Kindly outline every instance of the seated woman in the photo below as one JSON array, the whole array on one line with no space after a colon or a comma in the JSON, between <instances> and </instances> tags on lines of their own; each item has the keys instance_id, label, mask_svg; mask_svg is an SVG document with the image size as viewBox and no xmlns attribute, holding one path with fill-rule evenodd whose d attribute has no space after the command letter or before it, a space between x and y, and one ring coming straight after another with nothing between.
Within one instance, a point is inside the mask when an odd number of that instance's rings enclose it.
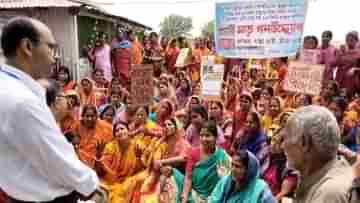
<instances>
[{"instance_id":1,"label":"seated woman","mask_svg":"<svg viewBox=\"0 0 360 203\"><path fill-rule=\"evenodd\" d=\"M129 125L127 135L131 140L129 145L128 143L129 154L125 154L122 159L126 159L129 163L131 165L127 166L125 165L128 163L124 162L120 163L119 167L134 167L139 165L138 161L140 161L142 166L142 170L136 171L132 168L127 171L134 172L134 173L128 175L124 174L125 178L120 181L118 179L115 184L110 186L106 185L106 183L104 187L109 191L110 195L110 203L127 203L131 202L134 195L138 191L139 191L142 184L149 176L150 172L149 168L151 167L152 163L152 157L154 157L155 149L159 148L157 144L157 137L152 136L151 131L151 125L155 125L147 120L148 112L147 107L138 107ZM131 162L129 161L134 161L134 153L138 156L136 160L138 163ZM122 123L120 120L114 123ZM130 158L131 160L127 160Z\"/></svg>"},{"instance_id":2,"label":"seated woman","mask_svg":"<svg viewBox=\"0 0 360 203\"><path fill-rule=\"evenodd\" d=\"M182 203L193 202L197 203L206 201L220 179L225 175L229 174L230 171L231 159L223 149L216 147L217 129L215 121L210 121L202 127L200 134L200 147L194 147L187 152L186 159L186 168L185 177L178 171L174 169L173 174L178 185L179 190L177 190L177 198L182 198L177 201Z\"/></svg>"},{"instance_id":3,"label":"seated woman","mask_svg":"<svg viewBox=\"0 0 360 203\"><path fill-rule=\"evenodd\" d=\"M105 94L106 94L109 83L109 81L107 81L104 75L104 73L103 69L96 69L93 71L92 78L94 80L96 88L97 88L103 92Z\"/></svg>"},{"instance_id":4,"label":"seated woman","mask_svg":"<svg viewBox=\"0 0 360 203\"><path fill-rule=\"evenodd\" d=\"M96 88L92 80L88 78L84 78L83 80L82 78L80 85L78 89L79 99L80 97L80 103L82 106L85 105L93 105L97 107L97 103Z\"/></svg>"},{"instance_id":5,"label":"seated woman","mask_svg":"<svg viewBox=\"0 0 360 203\"><path fill-rule=\"evenodd\" d=\"M56 78L55 78L59 83L62 88L64 93L66 93L70 90L74 90L76 87L76 81L72 80L70 72L68 68L67 67L61 66L58 70L57 75L56 73Z\"/></svg>"},{"instance_id":6,"label":"seated woman","mask_svg":"<svg viewBox=\"0 0 360 203\"><path fill-rule=\"evenodd\" d=\"M282 101L280 97L272 97L270 100L269 108L267 112L266 112L264 117L263 115L262 121L265 132L267 133L269 132L269 128L274 124L279 125L279 116L282 112Z\"/></svg>"},{"instance_id":7,"label":"seated woman","mask_svg":"<svg viewBox=\"0 0 360 203\"><path fill-rule=\"evenodd\" d=\"M349 112L345 113L347 106L346 100L344 98L340 97L334 97L330 102L328 107L330 111L332 111L340 127L341 133L341 139L342 143L353 151L355 152L357 151L357 147L356 138L358 133L358 129L355 124L351 124L351 122L349 122L351 115Z\"/></svg>"},{"instance_id":8,"label":"seated woman","mask_svg":"<svg viewBox=\"0 0 360 203\"><path fill-rule=\"evenodd\" d=\"M252 153L248 151L240 150L235 153L232 157L232 168L231 175L223 177L217 185L209 198L209 203L275 203L277 202L273 196L267 184L260 177L260 170L258 162L256 158Z\"/></svg>"},{"instance_id":9,"label":"seated woman","mask_svg":"<svg viewBox=\"0 0 360 203\"><path fill-rule=\"evenodd\" d=\"M99 115L99 118L104 121L105 121L110 124L112 125L113 121L116 111L114 107L110 104L106 104L102 106L101 106L98 111Z\"/></svg>"},{"instance_id":10,"label":"seated woman","mask_svg":"<svg viewBox=\"0 0 360 203\"><path fill-rule=\"evenodd\" d=\"M186 153L190 147L189 143L184 138L183 128L182 130L175 119L172 118L165 121L165 128L162 137L158 139L154 139L147 149L153 151L152 158L151 156L148 163L152 162L152 165L150 169L150 174L143 183L140 190L133 199L132 203L140 203L153 202L168 203L176 201L176 194L174 191L178 190L175 180L171 175L172 167L180 167L183 162L184 164Z\"/></svg>"},{"instance_id":11,"label":"seated woman","mask_svg":"<svg viewBox=\"0 0 360 203\"><path fill-rule=\"evenodd\" d=\"M273 194L278 202L281 202L282 198L286 197L292 194L296 188L297 184L297 180L298 176L293 171L286 168L286 164L287 160L283 150L281 147L281 134L279 134L280 130L281 130L279 126L276 126L274 130L274 134L271 138L270 153L270 164L268 168L267 168L262 176L264 180L269 186Z\"/></svg>"},{"instance_id":12,"label":"seated woman","mask_svg":"<svg viewBox=\"0 0 360 203\"><path fill-rule=\"evenodd\" d=\"M119 122L119 123L114 124L114 128L113 133L115 139L111 142L106 145L101 158L96 164L99 164L104 171L104 175L101 179L101 185L109 194L109 198L108 202L112 203L124 202L129 199L124 199L120 196L128 188L130 184L128 178L144 170L145 168L141 160L141 152L137 144L134 139L131 139L128 133L128 127L126 123Z\"/></svg>"},{"instance_id":13,"label":"seated woman","mask_svg":"<svg viewBox=\"0 0 360 203\"><path fill-rule=\"evenodd\" d=\"M256 156L259 161L260 165L260 173L262 174L268 167L270 162L269 157L269 147L267 141L268 138L262 129L259 115L255 112L250 112L246 120L246 126L243 132L243 136L237 137L233 144L233 151L237 151L239 149L244 150L248 150Z\"/></svg>"},{"instance_id":14,"label":"seated woman","mask_svg":"<svg viewBox=\"0 0 360 203\"><path fill-rule=\"evenodd\" d=\"M223 145L222 143L222 148L226 150L229 154L233 138L233 121L231 117L232 116L228 116L224 115L224 110L223 103L219 101L210 102L210 106L209 113L210 118L216 121L218 128L218 130L223 134L225 141Z\"/></svg>"},{"instance_id":15,"label":"seated woman","mask_svg":"<svg viewBox=\"0 0 360 203\"><path fill-rule=\"evenodd\" d=\"M101 153L105 144L111 141L113 137L112 134L112 125L104 121L98 119L96 107L92 105L85 105L82 111L80 123L78 123L75 129L76 134L79 138L79 143L77 147L77 152L80 160L85 164L91 168L95 169L99 174L101 171L97 169L95 164L96 160L100 159Z\"/></svg>"},{"instance_id":16,"label":"seated woman","mask_svg":"<svg viewBox=\"0 0 360 203\"><path fill-rule=\"evenodd\" d=\"M201 105L197 105L192 108L191 111L190 115L191 119L191 124L187 127L185 136L188 142L194 147L198 147L200 144L200 134L201 130L206 122L208 121L208 114L206 109ZM225 140L222 133L217 138L216 143L219 147L220 146L225 143Z\"/></svg>"},{"instance_id":17,"label":"seated woman","mask_svg":"<svg viewBox=\"0 0 360 203\"><path fill-rule=\"evenodd\" d=\"M189 79L185 78L181 80L180 83L179 87L176 90L176 95L179 108L180 109L185 108L190 96L191 96L192 92L191 91L191 81Z\"/></svg>"}]
</instances>

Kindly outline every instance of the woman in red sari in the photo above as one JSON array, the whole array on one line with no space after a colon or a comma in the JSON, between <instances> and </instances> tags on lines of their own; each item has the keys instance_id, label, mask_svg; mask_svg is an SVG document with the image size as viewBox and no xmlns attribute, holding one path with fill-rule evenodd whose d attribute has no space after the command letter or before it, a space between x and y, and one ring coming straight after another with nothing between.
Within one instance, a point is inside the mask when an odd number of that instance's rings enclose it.
<instances>
[{"instance_id":1,"label":"woman in red sari","mask_svg":"<svg viewBox=\"0 0 360 203\"><path fill-rule=\"evenodd\" d=\"M144 63L147 64L153 64L154 66L154 75L157 79L161 74L161 59L162 61L161 54L161 47L159 43L158 36L159 35L155 32L151 32L153 33L150 33L150 41L146 42L145 47Z\"/></svg>"},{"instance_id":2,"label":"woman in red sari","mask_svg":"<svg viewBox=\"0 0 360 203\"><path fill-rule=\"evenodd\" d=\"M176 61L180 51L178 47L177 46L177 41L176 39L172 39L169 43L167 49L166 48L166 53L165 58L166 66L168 73L175 74L176 72L176 66L175 68Z\"/></svg>"}]
</instances>

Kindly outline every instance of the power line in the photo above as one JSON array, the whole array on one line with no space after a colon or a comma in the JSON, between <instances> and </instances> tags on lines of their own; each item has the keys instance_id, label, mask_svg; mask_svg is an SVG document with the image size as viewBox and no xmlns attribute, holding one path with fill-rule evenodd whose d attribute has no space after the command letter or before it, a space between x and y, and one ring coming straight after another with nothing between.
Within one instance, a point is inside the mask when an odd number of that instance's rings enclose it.
<instances>
[{"instance_id":1,"label":"power line","mask_svg":"<svg viewBox=\"0 0 360 203\"><path fill-rule=\"evenodd\" d=\"M212 0L194 0L190 1L119 1L115 3L119 5L124 4L197 4L206 3L210 3L215 2Z\"/></svg>"}]
</instances>

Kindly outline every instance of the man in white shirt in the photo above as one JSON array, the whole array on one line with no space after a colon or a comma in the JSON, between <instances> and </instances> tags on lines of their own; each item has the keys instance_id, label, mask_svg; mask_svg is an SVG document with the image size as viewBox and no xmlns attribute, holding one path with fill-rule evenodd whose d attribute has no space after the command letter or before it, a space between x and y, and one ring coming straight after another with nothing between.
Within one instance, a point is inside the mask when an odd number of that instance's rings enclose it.
<instances>
[{"instance_id":1,"label":"man in white shirt","mask_svg":"<svg viewBox=\"0 0 360 203\"><path fill-rule=\"evenodd\" d=\"M46 103L45 90L34 80L49 76L51 66L54 62L54 51L56 44L54 37L48 27L42 23L34 19L23 17L19 17L11 20L4 26L1 41L3 51L8 63L0 66L0 112L0 188L10 196L13 202L30 202L75 203L78 195L88 197L96 191L98 180L95 172L80 162L72 146L61 133Z\"/></svg>"}]
</instances>

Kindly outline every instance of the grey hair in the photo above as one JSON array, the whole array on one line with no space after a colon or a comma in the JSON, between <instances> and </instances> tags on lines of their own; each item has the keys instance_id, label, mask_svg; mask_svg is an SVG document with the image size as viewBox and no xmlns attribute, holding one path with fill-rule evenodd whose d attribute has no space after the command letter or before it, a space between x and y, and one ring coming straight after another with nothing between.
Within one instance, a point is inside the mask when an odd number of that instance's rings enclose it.
<instances>
[{"instance_id":1,"label":"grey hair","mask_svg":"<svg viewBox=\"0 0 360 203\"><path fill-rule=\"evenodd\" d=\"M319 152L319 155L322 159L327 160L333 159L336 156L339 144L340 144L340 130L336 119L332 113L326 108L318 106L312 105L305 107L301 108L294 113L289 119L287 125L291 125L291 134L290 138L293 142L298 141L302 135L302 139L308 140L304 142L311 142L311 147L315 147L317 152Z\"/></svg>"}]
</instances>

